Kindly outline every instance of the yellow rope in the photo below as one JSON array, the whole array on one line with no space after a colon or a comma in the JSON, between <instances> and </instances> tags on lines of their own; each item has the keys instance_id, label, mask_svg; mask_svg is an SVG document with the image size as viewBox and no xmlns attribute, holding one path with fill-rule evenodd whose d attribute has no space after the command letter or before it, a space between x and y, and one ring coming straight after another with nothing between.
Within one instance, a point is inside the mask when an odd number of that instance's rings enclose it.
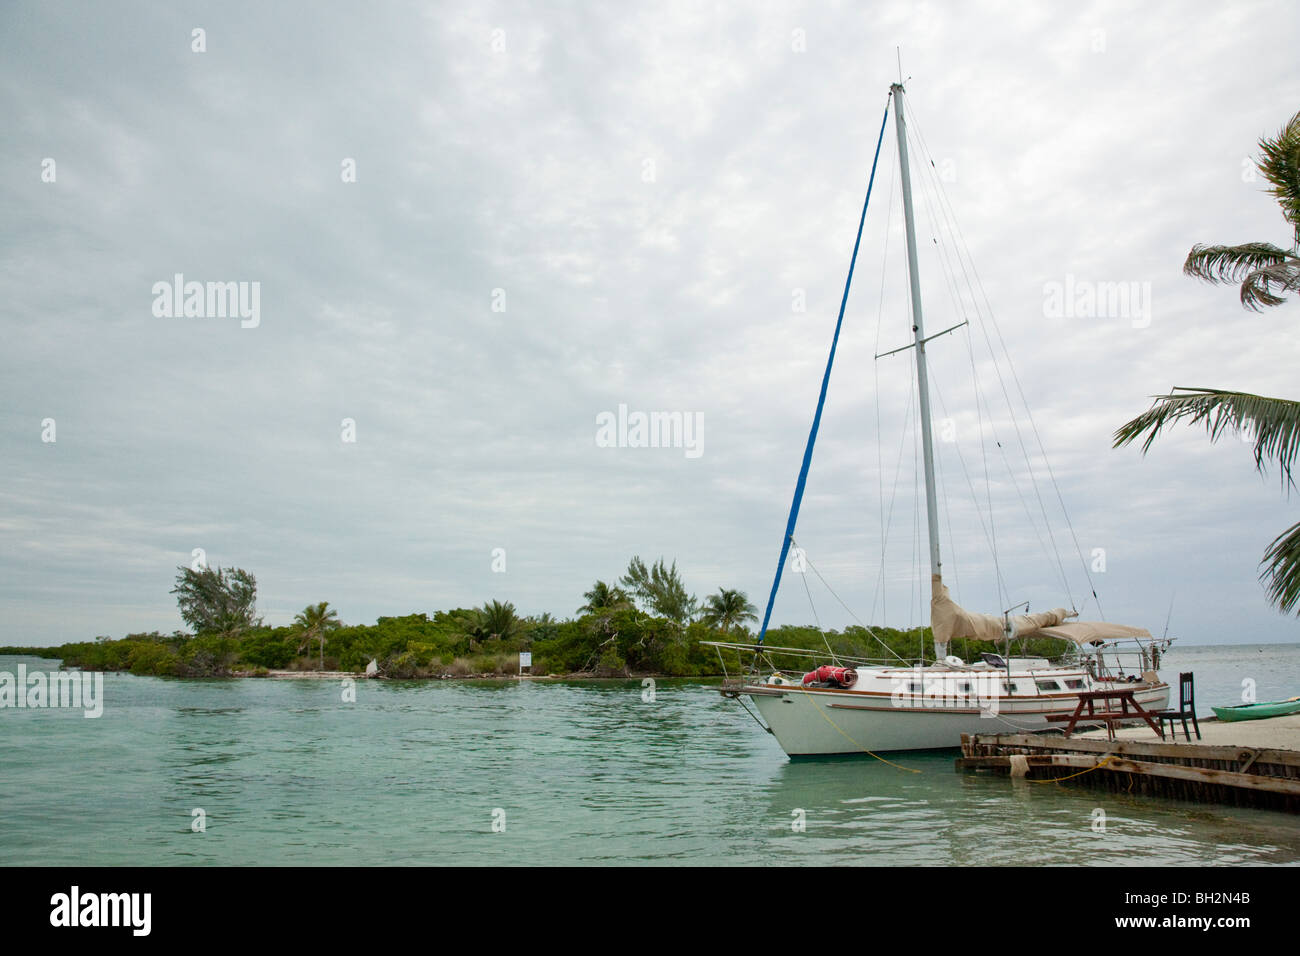
<instances>
[{"instance_id":1,"label":"yellow rope","mask_svg":"<svg viewBox=\"0 0 1300 956\"><path fill-rule=\"evenodd\" d=\"M834 729L848 740L861 751L886 764L899 770L919 774L924 772L919 769L909 768L896 764L865 748L833 721L825 712L825 708L812 699L811 694L801 689L801 696L805 697L809 703Z\"/></svg>"},{"instance_id":2,"label":"yellow rope","mask_svg":"<svg viewBox=\"0 0 1300 956\"><path fill-rule=\"evenodd\" d=\"M1062 781L1071 779L1097 770L1118 759L1116 755L1106 755L1102 760L1092 767L1071 775L1046 779L1035 780L1027 778L1029 782L1040 783L1058 783Z\"/></svg>"}]
</instances>

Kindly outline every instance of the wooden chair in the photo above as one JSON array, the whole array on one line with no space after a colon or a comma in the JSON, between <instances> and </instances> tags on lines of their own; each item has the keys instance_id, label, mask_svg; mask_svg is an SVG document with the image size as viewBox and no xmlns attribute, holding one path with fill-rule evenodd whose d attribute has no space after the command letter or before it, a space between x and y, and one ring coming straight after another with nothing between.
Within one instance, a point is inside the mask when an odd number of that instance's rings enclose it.
<instances>
[{"instance_id":1,"label":"wooden chair","mask_svg":"<svg viewBox=\"0 0 1300 956\"><path fill-rule=\"evenodd\" d=\"M1191 738L1188 726L1188 719L1190 718L1198 740L1202 739L1195 712L1194 697L1194 676L1192 672L1179 674L1180 696L1178 709L1159 711L1153 714L1159 721L1162 728L1167 720L1170 724L1170 740L1174 739L1175 723L1181 721L1185 737L1189 742Z\"/></svg>"}]
</instances>

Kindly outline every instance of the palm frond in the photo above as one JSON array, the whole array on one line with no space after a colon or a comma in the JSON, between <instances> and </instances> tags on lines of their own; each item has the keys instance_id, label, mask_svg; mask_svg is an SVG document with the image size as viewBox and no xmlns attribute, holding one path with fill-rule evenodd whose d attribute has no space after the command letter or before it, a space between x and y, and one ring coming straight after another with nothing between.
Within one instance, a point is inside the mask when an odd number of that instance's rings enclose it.
<instances>
[{"instance_id":1,"label":"palm frond","mask_svg":"<svg viewBox=\"0 0 1300 956\"><path fill-rule=\"evenodd\" d=\"M1283 128L1275 139L1261 139L1259 146L1262 154L1256 165L1261 173L1272 187L1269 191L1274 195L1288 220L1296 229L1300 231L1300 111Z\"/></svg>"},{"instance_id":2,"label":"palm frond","mask_svg":"<svg viewBox=\"0 0 1300 956\"><path fill-rule=\"evenodd\" d=\"M1151 409L1120 427L1114 434L1114 447L1118 448L1132 443L1146 435L1141 451L1146 454L1159 434L1167 427L1184 420L1193 425L1204 422L1211 441L1215 443L1223 434L1240 434L1247 430L1254 435L1254 455L1257 469L1263 471L1267 462L1275 462L1279 467L1284 485L1293 486L1292 467L1300 447L1300 402L1266 397L1246 393L1211 389L1192 389L1176 387L1171 394L1156 397Z\"/></svg>"},{"instance_id":3,"label":"palm frond","mask_svg":"<svg viewBox=\"0 0 1300 956\"><path fill-rule=\"evenodd\" d=\"M1300 522L1276 538L1266 551L1260 577L1267 589L1270 601L1283 613L1289 613L1300 608Z\"/></svg>"},{"instance_id":4,"label":"palm frond","mask_svg":"<svg viewBox=\"0 0 1300 956\"><path fill-rule=\"evenodd\" d=\"M1283 304L1286 300L1277 292L1300 292L1300 259L1289 259L1281 263L1259 269L1246 276L1241 286L1241 300L1243 305L1256 311L1262 306L1275 306Z\"/></svg>"},{"instance_id":5,"label":"palm frond","mask_svg":"<svg viewBox=\"0 0 1300 956\"><path fill-rule=\"evenodd\" d=\"M1215 284L1240 282L1252 272L1287 262L1291 257L1287 251L1267 242L1250 242L1233 246L1195 244L1189 254L1183 266L1183 273Z\"/></svg>"}]
</instances>

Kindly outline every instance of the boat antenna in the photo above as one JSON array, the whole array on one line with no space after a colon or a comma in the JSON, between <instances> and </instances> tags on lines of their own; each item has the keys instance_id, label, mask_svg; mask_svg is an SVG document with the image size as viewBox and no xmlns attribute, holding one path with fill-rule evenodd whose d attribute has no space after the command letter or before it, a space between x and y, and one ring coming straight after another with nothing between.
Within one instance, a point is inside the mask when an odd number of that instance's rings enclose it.
<instances>
[{"instance_id":1,"label":"boat antenna","mask_svg":"<svg viewBox=\"0 0 1300 956\"><path fill-rule=\"evenodd\" d=\"M1176 595L1176 590L1171 595L1171 599L1163 632L1162 633L1162 640L1166 640L1170 621L1172 616L1172 612Z\"/></svg>"},{"instance_id":2,"label":"boat antenna","mask_svg":"<svg viewBox=\"0 0 1300 956\"><path fill-rule=\"evenodd\" d=\"M904 80L901 64L901 47L896 47L896 53L898 65L898 70L899 80L898 85L901 86L905 84L906 80L911 80L910 75Z\"/></svg>"}]
</instances>

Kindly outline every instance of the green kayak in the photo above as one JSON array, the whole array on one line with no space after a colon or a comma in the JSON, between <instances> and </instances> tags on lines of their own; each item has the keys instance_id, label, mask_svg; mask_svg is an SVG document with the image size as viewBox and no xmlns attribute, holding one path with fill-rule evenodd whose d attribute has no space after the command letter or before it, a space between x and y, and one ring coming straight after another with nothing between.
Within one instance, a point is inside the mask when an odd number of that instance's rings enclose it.
<instances>
[{"instance_id":1,"label":"green kayak","mask_svg":"<svg viewBox=\"0 0 1300 956\"><path fill-rule=\"evenodd\" d=\"M1264 702L1224 707L1211 707L1221 721L1239 721L1266 718L1300 712L1300 697L1294 697L1287 700L1274 702Z\"/></svg>"}]
</instances>

